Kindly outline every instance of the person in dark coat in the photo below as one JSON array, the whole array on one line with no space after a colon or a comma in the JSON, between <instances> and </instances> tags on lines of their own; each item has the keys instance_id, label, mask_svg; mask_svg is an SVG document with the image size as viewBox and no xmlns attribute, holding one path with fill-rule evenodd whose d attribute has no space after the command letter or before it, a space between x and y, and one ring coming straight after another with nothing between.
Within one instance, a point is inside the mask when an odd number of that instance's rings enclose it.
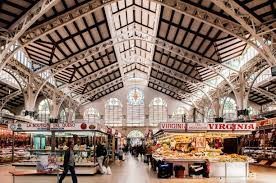
<instances>
[{"instance_id":1,"label":"person in dark coat","mask_svg":"<svg viewBox=\"0 0 276 183\"><path fill-rule=\"evenodd\" d=\"M64 157L64 162L63 164L64 170L59 180L59 183L62 183L63 180L67 174L69 170L70 170L73 183L77 183L77 177L75 171L74 153L73 151L74 143L71 141L69 141L68 144L68 148L65 152Z\"/></svg>"},{"instance_id":2,"label":"person in dark coat","mask_svg":"<svg viewBox=\"0 0 276 183\"><path fill-rule=\"evenodd\" d=\"M108 156L107 151L104 145L99 142L98 142L96 150L96 159L98 163L99 167L99 169L100 173L104 174L105 173L107 172L104 172L103 165L105 161L107 154Z\"/></svg>"}]
</instances>

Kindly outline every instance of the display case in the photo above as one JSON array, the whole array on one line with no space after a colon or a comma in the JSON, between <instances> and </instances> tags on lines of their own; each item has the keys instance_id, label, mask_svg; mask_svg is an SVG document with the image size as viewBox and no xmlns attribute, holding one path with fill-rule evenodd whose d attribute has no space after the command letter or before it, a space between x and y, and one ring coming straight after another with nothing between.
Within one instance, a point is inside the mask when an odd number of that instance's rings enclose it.
<instances>
[{"instance_id":1,"label":"display case","mask_svg":"<svg viewBox=\"0 0 276 183\"><path fill-rule=\"evenodd\" d=\"M63 161L65 150L68 148L67 145L70 140L74 142L74 149L76 168L76 173L79 174L89 175L94 174L97 172L98 165L95 161L95 149L98 142L105 143L107 142L107 137L108 135L105 126L95 123L59 123L51 124L47 123L31 124L16 123L12 124L9 124L9 129L13 130L14 134L28 133L30 137L30 146L27 150L29 154L29 157L19 162L13 163L16 169L37 169L37 164L40 160L40 157L49 157L53 155L56 157L56 162L59 166L63 166ZM15 155L16 151L11 152Z\"/></svg>"},{"instance_id":2,"label":"display case","mask_svg":"<svg viewBox=\"0 0 276 183\"><path fill-rule=\"evenodd\" d=\"M25 149L27 148L14 148L14 161L17 161L26 160L30 158L30 153ZM12 147L8 147L10 148L4 148L0 149L0 163L8 163L12 162Z\"/></svg>"},{"instance_id":3,"label":"display case","mask_svg":"<svg viewBox=\"0 0 276 183\"><path fill-rule=\"evenodd\" d=\"M255 159L258 160L271 160L276 161L276 147L245 147L243 150L243 154L250 156Z\"/></svg>"},{"instance_id":4,"label":"display case","mask_svg":"<svg viewBox=\"0 0 276 183\"><path fill-rule=\"evenodd\" d=\"M32 170L37 169L37 165L40 160L42 156L50 156L55 155L56 157L56 164L60 167L64 166L63 165L64 157L65 150L56 150L54 151L42 149L30 149L32 150L28 150L30 155L28 159L18 162L14 163L11 165L15 166L16 170L23 170L30 169ZM76 171L77 174L88 175L97 173L98 165L94 160L94 151L90 149L86 149L84 150L74 150L75 161Z\"/></svg>"}]
</instances>

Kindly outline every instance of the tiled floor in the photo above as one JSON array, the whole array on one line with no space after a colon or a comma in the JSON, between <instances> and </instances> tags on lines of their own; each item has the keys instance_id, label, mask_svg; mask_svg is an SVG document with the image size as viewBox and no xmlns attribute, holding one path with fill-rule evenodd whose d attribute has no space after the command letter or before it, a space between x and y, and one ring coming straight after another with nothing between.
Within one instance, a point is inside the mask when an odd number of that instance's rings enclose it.
<instances>
[{"instance_id":1,"label":"tiled floor","mask_svg":"<svg viewBox=\"0 0 276 183\"><path fill-rule=\"evenodd\" d=\"M117 163L112 166L112 175L107 175L83 176L78 176L78 182L81 183L185 183L246 183L276 183L276 169L266 168L261 167L251 166L250 171L256 173L256 177L252 177L247 179L228 179L228 180L216 178L202 179L177 179L173 178L169 179L157 179L155 174L151 170L151 169L142 162L130 156L120 165ZM56 176L25 176L16 178L16 183L56 183ZM0 183L12 183L12 178L7 171L14 169L10 166L0 166ZM64 183L71 183L71 178L66 176Z\"/></svg>"}]
</instances>

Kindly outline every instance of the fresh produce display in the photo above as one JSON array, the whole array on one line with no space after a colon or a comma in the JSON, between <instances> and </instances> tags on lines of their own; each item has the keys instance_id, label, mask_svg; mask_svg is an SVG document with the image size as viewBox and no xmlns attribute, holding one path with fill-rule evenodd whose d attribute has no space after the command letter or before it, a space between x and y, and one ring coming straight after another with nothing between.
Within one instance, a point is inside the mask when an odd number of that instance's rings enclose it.
<instances>
[{"instance_id":1,"label":"fresh produce display","mask_svg":"<svg viewBox=\"0 0 276 183\"><path fill-rule=\"evenodd\" d=\"M221 147L222 143L220 139L213 139L209 138L206 140L202 136L198 137L194 136L176 135L171 135L166 137L160 138L157 143L152 149L154 149L153 156L159 159L176 159L195 160L193 159L200 160L208 160L212 162L248 162L253 160L250 157L236 154L223 154ZM204 141L205 147L197 147L196 140L197 142L197 138L202 138L199 140Z\"/></svg>"}]
</instances>

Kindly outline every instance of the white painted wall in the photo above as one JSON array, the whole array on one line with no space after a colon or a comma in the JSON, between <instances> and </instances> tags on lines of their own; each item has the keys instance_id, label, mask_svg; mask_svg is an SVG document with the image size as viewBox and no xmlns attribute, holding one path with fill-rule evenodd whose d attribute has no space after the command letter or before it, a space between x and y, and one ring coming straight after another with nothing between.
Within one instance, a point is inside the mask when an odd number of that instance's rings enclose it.
<instances>
[{"instance_id":1,"label":"white painted wall","mask_svg":"<svg viewBox=\"0 0 276 183\"><path fill-rule=\"evenodd\" d=\"M113 98L117 98L122 102L123 106L123 115L127 115L127 97L128 93L133 87L137 87L143 90L144 92L145 113L145 115L149 115L149 107L148 107L152 99L156 97L160 97L164 99L167 103L168 107L168 115L172 115L172 114L177 108L178 107L183 106L188 109L186 111L190 110L189 106L188 106L180 101L176 100L175 99L157 91L150 88L146 86L141 85L133 86L135 85L131 85L129 86L125 86L125 87L110 94L99 99L98 100L85 105L80 108L80 113L84 114L83 113L87 108L92 107L96 108L99 111L100 115L104 115L105 109L105 103L108 99Z\"/></svg>"}]
</instances>

